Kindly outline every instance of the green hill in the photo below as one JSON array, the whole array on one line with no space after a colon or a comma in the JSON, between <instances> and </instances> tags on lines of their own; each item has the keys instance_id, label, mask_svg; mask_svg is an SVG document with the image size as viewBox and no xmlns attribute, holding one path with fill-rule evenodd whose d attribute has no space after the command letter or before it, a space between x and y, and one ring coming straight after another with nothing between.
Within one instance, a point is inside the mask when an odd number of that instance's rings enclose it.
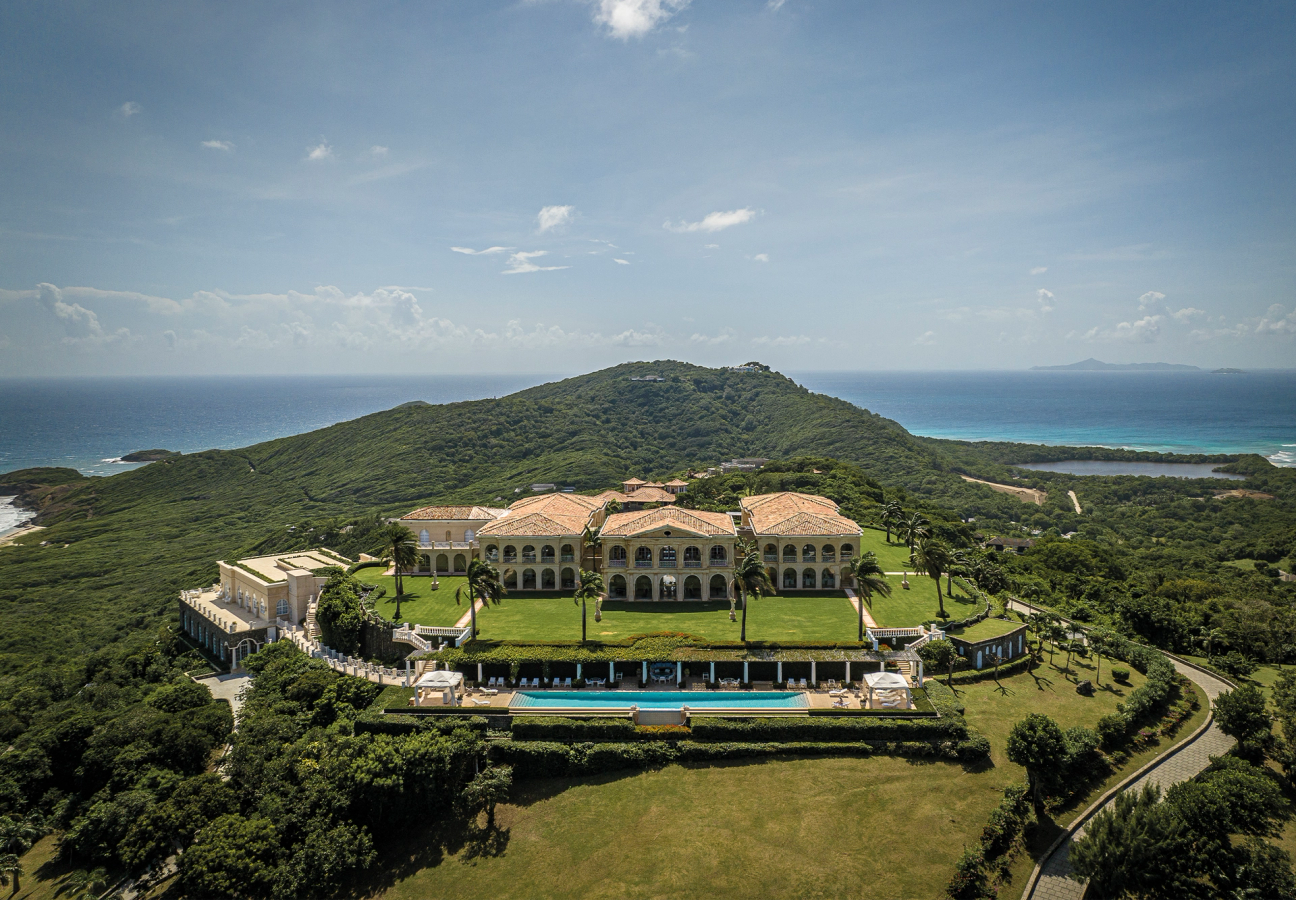
<instances>
[{"instance_id":1,"label":"green hill","mask_svg":"<svg viewBox=\"0 0 1296 900\"><path fill-rule=\"evenodd\" d=\"M14 664L55 650L36 638L55 629L68 640L94 648L170 614L176 590L215 578L215 561L283 534L287 524L310 518L400 512L425 501L510 502L519 486L550 481L584 490L611 487L629 475L659 477L739 456L836 458L857 464L882 483L915 485L938 474L955 481L946 457L891 421L833 398L812 393L776 372L737 373L666 361L624 365L530 389L504 398L442 405L410 404L312 432L241 449L173 456L110 478L78 478L67 470L31 470L0 477L0 490L18 491L43 510L38 521L50 528L0 552L0 663L9 672ZM642 374L660 375L665 381L631 381Z\"/></svg>"}]
</instances>

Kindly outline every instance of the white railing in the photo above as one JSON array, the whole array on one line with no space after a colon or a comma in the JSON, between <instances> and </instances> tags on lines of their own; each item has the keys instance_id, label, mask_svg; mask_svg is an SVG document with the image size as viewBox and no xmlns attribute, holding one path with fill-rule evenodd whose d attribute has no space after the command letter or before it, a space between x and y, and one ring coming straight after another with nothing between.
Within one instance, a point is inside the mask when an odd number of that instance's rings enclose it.
<instances>
[{"instance_id":1,"label":"white railing","mask_svg":"<svg viewBox=\"0 0 1296 900\"><path fill-rule=\"evenodd\" d=\"M403 628L393 629L390 638L394 641L406 643L410 644L422 651L428 651L432 649L432 644L423 637L410 630Z\"/></svg>"}]
</instances>

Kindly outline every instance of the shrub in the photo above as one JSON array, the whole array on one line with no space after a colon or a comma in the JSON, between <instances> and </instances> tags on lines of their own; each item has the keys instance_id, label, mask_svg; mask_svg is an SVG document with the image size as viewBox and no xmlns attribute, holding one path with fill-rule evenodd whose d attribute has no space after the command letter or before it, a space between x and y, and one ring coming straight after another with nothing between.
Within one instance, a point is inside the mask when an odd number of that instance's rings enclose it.
<instances>
[{"instance_id":1,"label":"shrub","mask_svg":"<svg viewBox=\"0 0 1296 900\"><path fill-rule=\"evenodd\" d=\"M1111 672L1112 678L1116 681L1123 684L1128 684L1130 677L1130 669L1123 667L1112 667Z\"/></svg>"},{"instance_id":2,"label":"shrub","mask_svg":"<svg viewBox=\"0 0 1296 900\"><path fill-rule=\"evenodd\" d=\"M693 739L701 741L729 741L733 740L790 742L809 741L907 741L962 740L969 732L965 722L953 719L922 719L916 720L807 717L777 717L725 718L696 716L691 720Z\"/></svg>"},{"instance_id":3,"label":"shrub","mask_svg":"<svg viewBox=\"0 0 1296 900\"><path fill-rule=\"evenodd\" d=\"M610 741L634 741L636 736L635 725L627 718L599 718L579 719L537 716L512 718L511 731L516 740L587 742Z\"/></svg>"},{"instance_id":4,"label":"shrub","mask_svg":"<svg viewBox=\"0 0 1296 900\"><path fill-rule=\"evenodd\" d=\"M966 739L959 742L956 747L956 755L961 762L972 763L988 758L991 751L991 745L989 739L983 735L978 733L970 736Z\"/></svg>"}]
</instances>

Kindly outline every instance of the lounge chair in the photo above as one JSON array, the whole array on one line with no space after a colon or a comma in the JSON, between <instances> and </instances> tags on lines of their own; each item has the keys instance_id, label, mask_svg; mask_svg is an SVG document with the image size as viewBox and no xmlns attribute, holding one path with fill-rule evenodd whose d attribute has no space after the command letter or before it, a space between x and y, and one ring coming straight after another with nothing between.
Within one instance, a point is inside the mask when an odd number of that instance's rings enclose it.
<instances>
[{"instance_id":1,"label":"lounge chair","mask_svg":"<svg viewBox=\"0 0 1296 900\"><path fill-rule=\"evenodd\" d=\"M532 678L531 682L532 688L538 688L542 687L541 680L538 676L537 678Z\"/></svg>"},{"instance_id":2,"label":"lounge chair","mask_svg":"<svg viewBox=\"0 0 1296 900\"><path fill-rule=\"evenodd\" d=\"M843 697L839 697L834 700L833 704L832 704L834 708L849 708L849 702Z\"/></svg>"},{"instance_id":3,"label":"lounge chair","mask_svg":"<svg viewBox=\"0 0 1296 900\"><path fill-rule=\"evenodd\" d=\"M490 706L490 701L472 698L472 703L476 706Z\"/></svg>"},{"instance_id":4,"label":"lounge chair","mask_svg":"<svg viewBox=\"0 0 1296 900\"><path fill-rule=\"evenodd\" d=\"M562 686L565 689L570 689L572 686L572 679L569 677L563 679Z\"/></svg>"}]
</instances>

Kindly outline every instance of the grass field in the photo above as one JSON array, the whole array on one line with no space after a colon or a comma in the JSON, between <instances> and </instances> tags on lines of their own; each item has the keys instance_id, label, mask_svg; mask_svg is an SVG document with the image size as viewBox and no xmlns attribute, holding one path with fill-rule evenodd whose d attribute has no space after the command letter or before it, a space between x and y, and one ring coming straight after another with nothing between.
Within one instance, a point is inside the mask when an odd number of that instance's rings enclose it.
<instances>
[{"instance_id":1,"label":"grass field","mask_svg":"<svg viewBox=\"0 0 1296 900\"><path fill-rule=\"evenodd\" d=\"M707 766L671 766L655 772L527 782L498 815L508 840L503 855L472 858L460 849L441 857L424 835L412 835L390 848L381 866L394 874L378 893L392 900L429 896L626 897L801 897L939 898L964 846L974 844L1007 783L1024 780L1024 770L1007 761L1003 749L1012 726L1032 710L1049 714L1063 726L1092 725L1143 680L1135 671L1131 687L1105 686L1092 698L1078 695L1064 673L1046 664L1035 672L1002 679L1003 692L991 681L958 688L969 718L992 742L992 763L968 769L954 763L892 759L788 759ZM1033 862L1024 856L1014 868L1014 882L1002 896L1017 896ZM1092 669L1073 660L1073 678L1093 678ZM1164 747L1132 759L1123 771L1130 772ZM1064 822L1086 804L1083 798L1057 817ZM1201 713L1178 733L1185 737L1201 720Z\"/></svg>"},{"instance_id":2,"label":"grass field","mask_svg":"<svg viewBox=\"0 0 1296 900\"><path fill-rule=\"evenodd\" d=\"M961 638L968 641L978 641L999 636L1013 631L1022 626L1022 622L1014 617L1009 620L994 618L988 618L966 628L951 629L948 633L952 636Z\"/></svg>"},{"instance_id":3,"label":"grass field","mask_svg":"<svg viewBox=\"0 0 1296 900\"><path fill-rule=\"evenodd\" d=\"M456 589L466 582L462 577L442 576L438 578L439 587L433 591L431 576L405 576L402 581L406 593L402 596L400 621L431 626L453 626L468 609L466 600L462 605L456 605L454 597ZM395 577L376 574L379 570L372 568L359 571L356 576L361 583L380 586L386 588L386 593L376 604L376 611L388 619L395 619Z\"/></svg>"},{"instance_id":4,"label":"grass field","mask_svg":"<svg viewBox=\"0 0 1296 900\"><path fill-rule=\"evenodd\" d=\"M683 632L714 640L739 640L742 610L737 610L737 621L730 622L728 601L698 602L608 602L604 604L602 622L594 622L592 607L588 609L587 634L591 640L619 640L638 634L660 631ZM844 596L768 597L753 601L748 612L748 640L782 641L793 640L854 640L857 634L857 615L848 600ZM580 610L570 598L527 598L505 597L501 604L478 613L478 623L483 638L497 640L580 640Z\"/></svg>"},{"instance_id":5,"label":"grass field","mask_svg":"<svg viewBox=\"0 0 1296 900\"><path fill-rule=\"evenodd\" d=\"M901 575L888 576L887 580L892 586L891 597L873 596L871 612L878 625L885 627L911 627L935 619L938 609L935 584L930 577L914 575L911 571L908 578L911 589L905 591L901 586L903 579ZM955 598L945 597L945 609L952 619L961 619L977 611L976 603L955 585ZM942 578L942 595L945 589L945 580Z\"/></svg>"},{"instance_id":6,"label":"grass field","mask_svg":"<svg viewBox=\"0 0 1296 900\"><path fill-rule=\"evenodd\" d=\"M890 572L895 571L912 570L909 564L909 548L892 534L892 543L887 543L886 532L865 528L862 536L860 552L872 551L877 557L884 571Z\"/></svg>"}]
</instances>

